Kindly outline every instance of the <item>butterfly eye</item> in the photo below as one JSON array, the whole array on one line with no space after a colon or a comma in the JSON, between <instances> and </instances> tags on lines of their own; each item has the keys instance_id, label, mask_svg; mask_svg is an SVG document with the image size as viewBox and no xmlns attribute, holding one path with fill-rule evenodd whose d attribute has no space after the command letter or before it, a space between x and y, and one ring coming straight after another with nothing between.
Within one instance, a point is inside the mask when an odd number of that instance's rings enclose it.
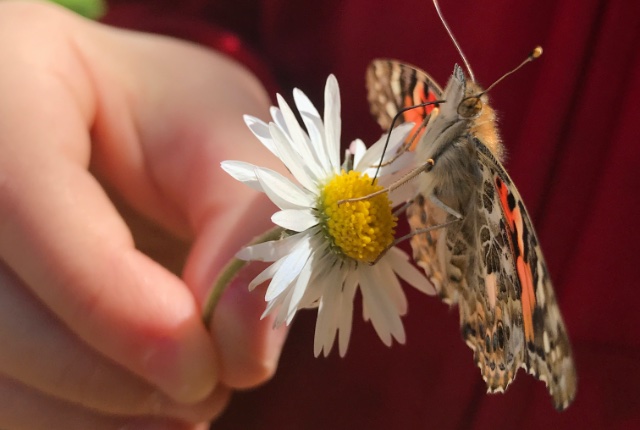
<instances>
[{"instance_id":1,"label":"butterfly eye","mask_svg":"<svg viewBox=\"0 0 640 430\"><path fill-rule=\"evenodd\" d=\"M457 111L460 116L464 118L469 119L476 117L479 115L483 107L483 103L478 96L471 96L462 100L459 105Z\"/></svg>"}]
</instances>

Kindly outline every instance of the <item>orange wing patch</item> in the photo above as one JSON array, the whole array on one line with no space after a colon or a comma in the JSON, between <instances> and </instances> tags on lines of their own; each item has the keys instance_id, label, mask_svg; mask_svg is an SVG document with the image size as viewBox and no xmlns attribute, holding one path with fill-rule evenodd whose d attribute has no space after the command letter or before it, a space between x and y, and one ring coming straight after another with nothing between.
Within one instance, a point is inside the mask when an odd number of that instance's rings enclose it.
<instances>
[{"instance_id":1,"label":"orange wing patch","mask_svg":"<svg viewBox=\"0 0 640 430\"><path fill-rule=\"evenodd\" d=\"M406 142L412 142L409 150L413 151L424 133L425 129L422 125L422 123L438 105L432 104L420 108L410 109L402 113L405 122L414 122L415 124L408 136ZM437 100L435 95L423 82L419 81L416 84L412 94L406 94L403 101L403 107L409 107L428 102L434 102Z\"/></svg>"},{"instance_id":2,"label":"orange wing patch","mask_svg":"<svg viewBox=\"0 0 640 430\"><path fill-rule=\"evenodd\" d=\"M521 211L519 207L515 205L515 201L503 181L497 176L495 182L506 224L511 250L515 258L517 275L522 289L521 293L521 297L523 316L523 322L525 338L528 342L534 342L533 312L536 302L534 288L533 276L530 265L525 260L525 254L523 234L524 228Z\"/></svg>"}]
</instances>

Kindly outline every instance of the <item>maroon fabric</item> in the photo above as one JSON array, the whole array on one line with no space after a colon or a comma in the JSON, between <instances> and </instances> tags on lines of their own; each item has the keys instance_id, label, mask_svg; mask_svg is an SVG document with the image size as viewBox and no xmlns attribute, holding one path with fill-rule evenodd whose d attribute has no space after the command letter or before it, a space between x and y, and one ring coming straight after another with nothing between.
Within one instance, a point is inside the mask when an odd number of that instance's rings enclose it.
<instances>
[{"instance_id":1,"label":"maroon fabric","mask_svg":"<svg viewBox=\"0 0 640 430\"><path fill-rule=\"evenodd\" d=\"M442 9L470 60L478 80L486 85L523 59L537 43L546 49L541 59L501 83L491 93L509 157L506 165L527 204L542 243L574 349L579 379L577 401L564 413L556 413L543 384L522 372L505 395L487 395L470 350L459 338L457 309L450 310L438 300L409 292L410 310L405 320L408 344L387 349L377 338L371 326L357 317L347 358L313 359L313 330L316 312L304 312L294 323L275 379L259 389L237 395L215 429L476 428L480 429L575 428L640 428L640 301L640 283L635 269L640 251L640 173L640 141L637 131L640 119L640 2L585 0L578 3L568 0L510 1L442 0ZM373 1L369 0L303 2L297 0L191 1L113 1L107 22L184 37L230 53L264 76L267 66L289 98L292 85L298 86L320 105L326 75L336 73L343 97L343 143L360 136L370 142L381 133L369 115L362 77L367 63L375 57L393 57L418 65L444 84L459 58L428 0ZM225 47L225 36L235 42Z\"/></svg>"}]
</instances>

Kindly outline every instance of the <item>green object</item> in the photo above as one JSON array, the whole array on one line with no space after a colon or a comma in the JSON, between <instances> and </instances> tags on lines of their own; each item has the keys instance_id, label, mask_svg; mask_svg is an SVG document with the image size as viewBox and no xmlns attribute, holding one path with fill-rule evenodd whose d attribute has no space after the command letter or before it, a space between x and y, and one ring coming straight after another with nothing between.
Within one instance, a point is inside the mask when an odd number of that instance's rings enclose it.
<instances>
[{"instance_id":1,"label":"green object","mask_svg":"<svg viewBox=\"0 0 640 430\"><path fill-rule=\"evenodd\" d=\"M202 318L205 325L208 329L216 306L223 292L235 277L240 270L247 264L247 262L234 258L223 268L221 273L214 283L204 305L203 314ZM249 245L253 245L269 241L276 240L282 237L283 229L278 227L269 230L260 236L254 239Z\"/></svg>"},{"instance_id":2,"label":"green object","mask_svg":"<svg viewBox=\"0 0 640 430\"><path fill-rule=\"evenodd\" d=\"M106 0L50 0L77 13L89 19L98 19L103 16L106 10Z\"/></svg>"}]
</instances>

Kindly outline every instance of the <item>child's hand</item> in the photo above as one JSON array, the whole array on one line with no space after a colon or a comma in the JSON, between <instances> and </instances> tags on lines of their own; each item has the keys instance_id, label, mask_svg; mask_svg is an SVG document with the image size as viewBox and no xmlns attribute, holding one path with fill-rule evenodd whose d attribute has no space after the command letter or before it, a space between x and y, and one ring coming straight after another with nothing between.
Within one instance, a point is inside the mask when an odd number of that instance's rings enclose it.
<instances>
[{"instance_id":1,"label":"child's hand","mask_svg":"<svg viewBox=\"0 0 640 430\"><path fill-rule=\"evenodd\" d=\"M123 31L86 21L47 3L0 2L0 176L0 428L121 428L129 422L133 428L175 428L187 428L175 421L203 422L221 412L231 389L256 385L268 379L274 370L285 333L271 330L269 320L258 321L264 306L261 294L249 295L241 281L222 298L209 334L200 320L201 305L220 267L244 244L267 228L269 208L249 189L228 177L219 167L220 160L241 159L263 165L274 158L264 150L243 124L242 113L265 117L270 100L254 77L231 60L196 46L166 38ZM181 279L136 249L130 230L113 203L121 201L175 237L194 241ZM167 262L180 258L180 250L158 242ZM149 235L151 223L141 222L147 233L140 240L168 237L162 233Z\"/></svg>"}]
</instances>

